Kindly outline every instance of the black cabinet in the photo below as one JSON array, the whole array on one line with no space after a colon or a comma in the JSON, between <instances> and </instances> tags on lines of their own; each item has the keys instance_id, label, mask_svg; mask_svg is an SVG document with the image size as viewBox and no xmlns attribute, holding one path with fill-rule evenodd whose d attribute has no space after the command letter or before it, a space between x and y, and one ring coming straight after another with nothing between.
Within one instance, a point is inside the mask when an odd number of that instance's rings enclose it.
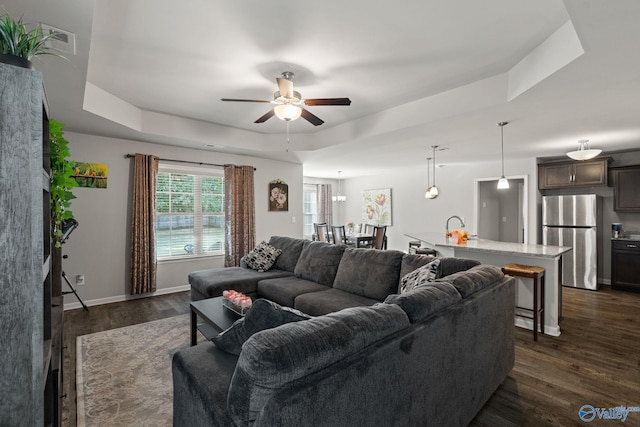
<instances>
[{"instance_id":1,"label":"black cabinet","mask_svg":"<svg viewBox=\"0 0 640 427\"><path fill-rule=\"evenodd\" d=\"M620 212L640 212L640 166L615 169L613 171L614 187L614 210Z\"/></svg>"},{"instance_id":2,"label":"black cabinet","mask_svg":"<svg viewBox=\"0 0 640 427\"><path fill-rule=\"evenodd\" d=\"M624 290L630 290L640 292L640 241L626 240L612 240L611 273L611 285L613 289Z\"/></svg>"},{"instance_id":3,"label":"black cabinet","mask_svg":"<svg viewBox=\"0 0 640 427\"><path fill-rule=\"evenodd\" d=\"M549 189L608 186L608 164L611 158L602 158L600 159L585 161L574 161L543 163L538 164L538 186L540 190Z\"/></svg>"}]
</instances>

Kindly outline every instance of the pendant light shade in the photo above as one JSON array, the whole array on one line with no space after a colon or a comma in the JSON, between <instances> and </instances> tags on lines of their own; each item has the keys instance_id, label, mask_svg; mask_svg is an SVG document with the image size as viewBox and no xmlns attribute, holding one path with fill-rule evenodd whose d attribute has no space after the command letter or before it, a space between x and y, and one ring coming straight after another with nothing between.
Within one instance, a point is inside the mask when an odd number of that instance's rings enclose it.
<instances>
[{"instance_id":1,"label":"pendant light shade","mask_svg":"<svg viewBox=\"0 0 640 427\"><path fill-rule=\"evenodd\" d=\"M590 149L588 143L588 139L578 140L578 149L575 151L568 152L567 156L575 160L587 160L592 159L598 156L603 150L597 149Z\"/></svg>"},{"instance_id":2,"label":"pendant light shade","mask_svg":"<svg viewBox=\"0 0 640 427\"><path fill-rule=\"evenodd\" d=\"M341 181L340 177L341 171L338 171L338 189L337 196L332 196L332 201L335 202L342 203L346 202L346 196L341 195Z\"/></svg>"},{"instance_id":3,"label":"pendant light shade","mask_svg":"<svg viewBox=\"0 0 640 427\"><path fill-rule=\"evenodd\" d=\"M504 171L504 141L503 132L504 126L508 124L508 122L500 122L496 125L500 126L501 132L501 162L502 170L501 168L502 173L497 185L497 189L509 189L509 183L505 176Z\"/></svg>"},{"instance_id":4,"label":"pendant light shade","mask_svg":"<svg viewBox=\"0 0 640 427\"><path fill-rule=\"evenodd\" d=\"M425 198L429 199L433 199L437 197L439 193L439 191L436 185L435 173L436 165L435 154L436 148L439 146L436 145L432 146L433 158L433 185L428 188L425 194Z\"/></svg>"}]
</instances>

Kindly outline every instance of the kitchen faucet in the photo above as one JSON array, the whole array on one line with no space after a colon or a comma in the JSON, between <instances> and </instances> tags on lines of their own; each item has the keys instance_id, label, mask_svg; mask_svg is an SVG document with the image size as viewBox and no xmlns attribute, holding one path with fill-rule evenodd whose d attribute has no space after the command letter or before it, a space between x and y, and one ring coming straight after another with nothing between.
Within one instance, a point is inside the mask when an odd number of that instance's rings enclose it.
<instances>
[{"instance_id":1,"label":"kitchen faucet","mask_svg":"<svg viewBox=\"0 0 640 427\"><path fill-rule=\"evenodd\" d=\"M448 218L446 222L446 233L447 237L449 233L449 221L454 218L458 219L460 222L462 228L466 227L462 218L456 215L453 215Z\"/></svg>"}]
</instances>

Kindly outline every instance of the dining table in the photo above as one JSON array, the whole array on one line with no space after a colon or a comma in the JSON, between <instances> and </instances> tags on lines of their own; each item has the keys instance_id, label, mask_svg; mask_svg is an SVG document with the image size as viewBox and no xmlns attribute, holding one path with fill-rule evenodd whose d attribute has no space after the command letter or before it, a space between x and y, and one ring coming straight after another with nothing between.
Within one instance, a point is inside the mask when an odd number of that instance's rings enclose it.
<instances>
[{"instance_id":1,"label":"dining table","mask_svg":"<svg viewBox=\"0 0 640 427\"><path fill-rule=\"evenodd\" d=\"M373 238L372 234L366 233L347 233L346 236L348 246L353 246L357 248L368 247L373 244ZM387 249L387 237L385 234L383 241L383 245L382 249L385 250ZM330 231L328 234L331 242L333 240L332 233ZM313 233L312 237L313 241L317 240L317 235Z\"/></svg>"}]
</instances>

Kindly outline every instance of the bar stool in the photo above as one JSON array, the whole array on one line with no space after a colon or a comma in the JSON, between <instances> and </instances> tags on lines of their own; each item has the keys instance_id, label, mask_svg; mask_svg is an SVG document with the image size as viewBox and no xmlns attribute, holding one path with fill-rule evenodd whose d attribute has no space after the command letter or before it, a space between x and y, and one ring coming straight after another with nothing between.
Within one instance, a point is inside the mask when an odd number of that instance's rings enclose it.
<instances>
[{"instance_id":1,"label":"bar stool","mask_svg":"<svg viewBox=\"0 0 640 427\"><path fill-rule=\"evenodd\" d=\"M519 317L533 319L533 331L534 341L538 340L538 316L540 319L540 326L541 334L544 334L544 309L545 269L541 267L515 264L507 264L502 267L502 272L507 275L518 277L529 278L533 279L533 286L534 290L533 297L533 309L518 306L514 307L517 309L531 312L532 316L516 313L515 315Z\"/></svg>"},{"instance_id":2,"label":"bar stool","mask_svg":"<svg viewBox=\"0 0 640 427\"><path fill-rule=\"evenodd\" d=\"M436 250L429 248L421 248L421 243L418 239L414 241L410 241L409 244L409 254L416 254L427 255L436 256Z\"/></svg>"}]
</instances>

